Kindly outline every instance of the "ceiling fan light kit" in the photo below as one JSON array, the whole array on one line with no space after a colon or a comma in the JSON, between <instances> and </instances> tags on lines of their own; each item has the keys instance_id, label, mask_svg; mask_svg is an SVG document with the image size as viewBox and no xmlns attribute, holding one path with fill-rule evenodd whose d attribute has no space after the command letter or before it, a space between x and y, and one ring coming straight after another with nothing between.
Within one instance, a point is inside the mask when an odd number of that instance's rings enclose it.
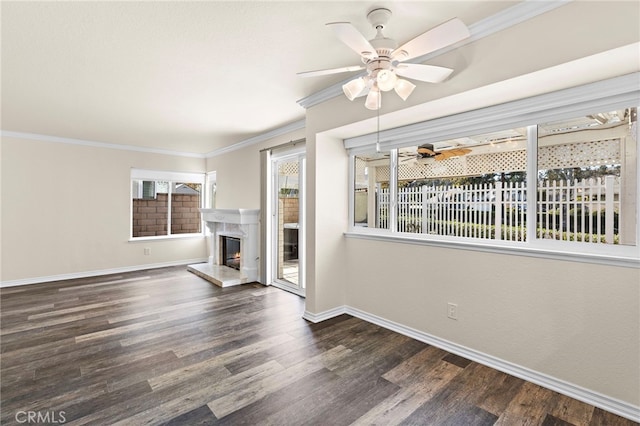
<instances>
[{"instance_id":1,"label":"ceiling fan light kit","mask_svg":"<svg viewBox=\"0 0 640 426\"><path fill-rule=\"evenodd\" d=\"M346 97L351 101L352 101L359 95L367 88L367 84L364 77L360 77L350 81L342 86L344 92Z\"/></svg>"},{"instance_id":2,"label":"ceiling fan light kit","mask_svg":"<svg viewBox=\"0 0 640 426\"><path fill-rule=\"evenodd\" d=\"M388 91L392 90L395 86L396 82L398 79L396 75L392 70L388 69L382 69L378 71L376 78L376 82L378 87L381 91Z\"/></svg>"},{"instance_id":3,"label":"ceiling fan light kit","mask_svg":"<svg viewBox=\"0 0 640 426\"><path fill-rule=\"evenodd\" d=\"M336 22L327 24L341 41L360 55L363 66L350 66L340 68L297 73L301 76L306 77L357 71L367 68L367 76L353 79L342 86L345 96L352 101L357 97L367 95L365 106L369 109L378 110L381 106L381 92L394 90L402 100L406 100L416 87L413 83L397 76L433 83L444 81L454 70L448 68L430 65L407 63L402 62L424 55L462 40L470 36L467 26L460 20L455 18L431 29L398 47L395 41L383 35L383 31L392 14L390 10L385 8L376 8L368 13L367 18L369 22L376 31L376 37L368 41L350 22Z\"/></svg>"},{"instance_id":4,"label":"ceiling fan light kit","mask_svg":"<svg viewBox=\"0 0 640 426\"><path fill-rule=\"evenodd\" d=\"M404 101L408 98L415 88L417 86L407 80L402 79L398 79L396 83L394 88L399 97Z\"/></svg>"},{"instance_id":5,"label":"ceiling fan light kit","mask_svg":"<svg viewBox=\"0 0 640 426\"><path fill-rule=\"evenodd\" d=\"M370 89L365 102L365 107L371 110L378 110L381 106L381 97L380 90L375 86Z\"/></svg>"}]
</instances>

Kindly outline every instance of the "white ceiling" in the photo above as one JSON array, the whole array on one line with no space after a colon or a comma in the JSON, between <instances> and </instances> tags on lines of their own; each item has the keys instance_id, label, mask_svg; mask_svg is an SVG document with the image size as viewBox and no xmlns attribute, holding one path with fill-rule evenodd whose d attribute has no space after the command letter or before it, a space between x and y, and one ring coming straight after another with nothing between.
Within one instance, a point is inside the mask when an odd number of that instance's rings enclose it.
<instances>
[{"instance_id":1,"label":"white ceiling","mask_svg":"<svg viewBox=\"0 0 640 426\"><path fill-rule=\"evenodd\" d=\"M358 64L358 56L334 37L325 22L350 21L369 39L376 35L366 20L367 10L381 6L392 9L393 15L384 34L402 43L451 18L458 17L470 26L521 1L381 1L320 1L246 1L184 2L178 1L118 2L1 2L2 37L2 130L201 154L245 140L303 119L306 111L296 102L347 78L349 74L300 79L296 72ZM536 60L536 55L523 55L514 61ZM499 46L499 33L492 36Z\"/></svg>"},{"instance_id":2,"label":"white ceiling","mask_svg":"<svg viewBox=\"0 0 640 426\"><path fill-rule=\"evenodd\" d=\"M350 76L346 74L326 77L300 78L296 72L358 64L358 56L339 41L324 24L328 22L350 21L370 39L376 34L366 20L366 12L374 6L374 2L308 2L304 1L270 2L10 2L2 1L2 130L31 133L101 142L201 153L238 142L304 118L305 110L295 102ZM515 2L424 2L377 2L375 6L387 6L394 12L385 35L403 42L456 15L469 25L510 6Z\"/></svg>"}]
</instances>

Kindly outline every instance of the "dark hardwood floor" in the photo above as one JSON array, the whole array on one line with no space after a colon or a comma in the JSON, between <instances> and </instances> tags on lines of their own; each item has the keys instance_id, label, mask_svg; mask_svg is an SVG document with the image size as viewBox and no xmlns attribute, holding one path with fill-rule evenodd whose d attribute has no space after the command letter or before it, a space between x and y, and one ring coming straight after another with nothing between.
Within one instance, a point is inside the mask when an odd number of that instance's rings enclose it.
<instances>
[{"instance_id":1,"label":"dark hardwood floor","mask_svg":"<svg viewBox=\"0 0 640 426\"><path fill-rule=\"evenodd\" d=\"M253 284L221 289L186 271L185 266L117 275L1 289L1 420L2 425L36 423L105 425L171 424L368 425L625 425L638 424L380 327L346 315L313 325L302 319L303 300L285 291Z\"/></svg>"}]
</instances>

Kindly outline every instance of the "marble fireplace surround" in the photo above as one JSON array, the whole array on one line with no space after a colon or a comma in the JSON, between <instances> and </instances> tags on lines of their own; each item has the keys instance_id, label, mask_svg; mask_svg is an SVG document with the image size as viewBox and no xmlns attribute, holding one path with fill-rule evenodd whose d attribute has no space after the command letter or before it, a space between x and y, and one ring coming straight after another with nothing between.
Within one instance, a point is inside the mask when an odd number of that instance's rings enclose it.
<instances>
[{"instance_id":1,"label":"marble fireplace surround","mask_svg":"<svg viewBox=\"0 0 640 426\"><path fill-rule=\"evenodd\" d=\"M200 209L204 221L211 234L211 255L208 263L188 265L188 270L217 285L224 287L242 284L257 281L259 274L259 227L260 209ZM233 237L240 239L240 271L224 265L221 258L222 254L221 240L222 236Z\"/></svg>"}]
</instances>

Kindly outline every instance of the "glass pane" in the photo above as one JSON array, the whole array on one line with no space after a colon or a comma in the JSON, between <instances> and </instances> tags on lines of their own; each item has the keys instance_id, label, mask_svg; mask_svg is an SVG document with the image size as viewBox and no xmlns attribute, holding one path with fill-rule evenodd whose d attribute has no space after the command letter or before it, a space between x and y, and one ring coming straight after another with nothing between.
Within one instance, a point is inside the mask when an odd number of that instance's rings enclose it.
<instances>
[{"instance_id":1,"label":"glass pane","mask_svg":"<svg viewBox=\"0 0 640 426\"><path fill-rule=\"evenodd\" d=\"M538 164L537 237L543 239L550 239L588 243L636 245L637 172L637 129L635 125L637 117L637 108L627 108L614 111L600 112L545 124L538 125Z\"/></svg>"},{"instance_id":2,"label":"glass pane","mask_svg":"<svg viewBox=\"0 0 640 426\"><path fill-rule=\"evenodd\" d=\"M354 226L385 229L389 229L390 187L389 189L390 166L390 152L375 153L355 156L354 214L353 221Z\"/></svg>"},{"instance_id":3,"label":"glass pane","mask_svg":"<svg viewBox=\"0 0 640 426\"><path fill-rule=\"evenodd\" d=\"M213 181L209 183L208 209L209 208L215 208L215 202L217 185L215 181Z\"/></svg>"},{"instance_id":4,"label":"glass pane","mask_svg":"<svg viewBox=\"0 0 640 426\"><path fill-rule=\"evenodd\" d=\"M171 234L200 233L202 222L199 209L201 205L201 199L202 185L198 183L173 183L173 188L171 198Z\"/></svg>"},{"instance_id":5,"label":"glass pane","mask_svg":"<svg viewBox=\"0 0 640 426\"><path fill-rule=\"evenodd\" d=\"M520 128L402 148L398 150L398 187L397 228L399 232L428 234L470 238L524 241L526 237L526 171L527 161L525 128Z\"/></svg>"},{"instance_id":6,"label":"glass pane","mask_svg":"<svg viewBox=\"0 0 640 426\"><path fill-rule=\"evenodd\" d=\"M132 237L160 236L167 235L168 211L168 182L158 181L150 181L134 180L132 183Z\"/></svg>"},{"instance_id":7,"label":"glass pane","mask_svg":"<svg viewBox=\"0 0 640 426\"><path fill-rule=\"evenodd\" d=\"M298 285L299 281L299 216L300 212L299 197L299 161L297 157L294 159L277 162L278 218L278 255L277 278Z\"/></svg>"}]
</instances>

